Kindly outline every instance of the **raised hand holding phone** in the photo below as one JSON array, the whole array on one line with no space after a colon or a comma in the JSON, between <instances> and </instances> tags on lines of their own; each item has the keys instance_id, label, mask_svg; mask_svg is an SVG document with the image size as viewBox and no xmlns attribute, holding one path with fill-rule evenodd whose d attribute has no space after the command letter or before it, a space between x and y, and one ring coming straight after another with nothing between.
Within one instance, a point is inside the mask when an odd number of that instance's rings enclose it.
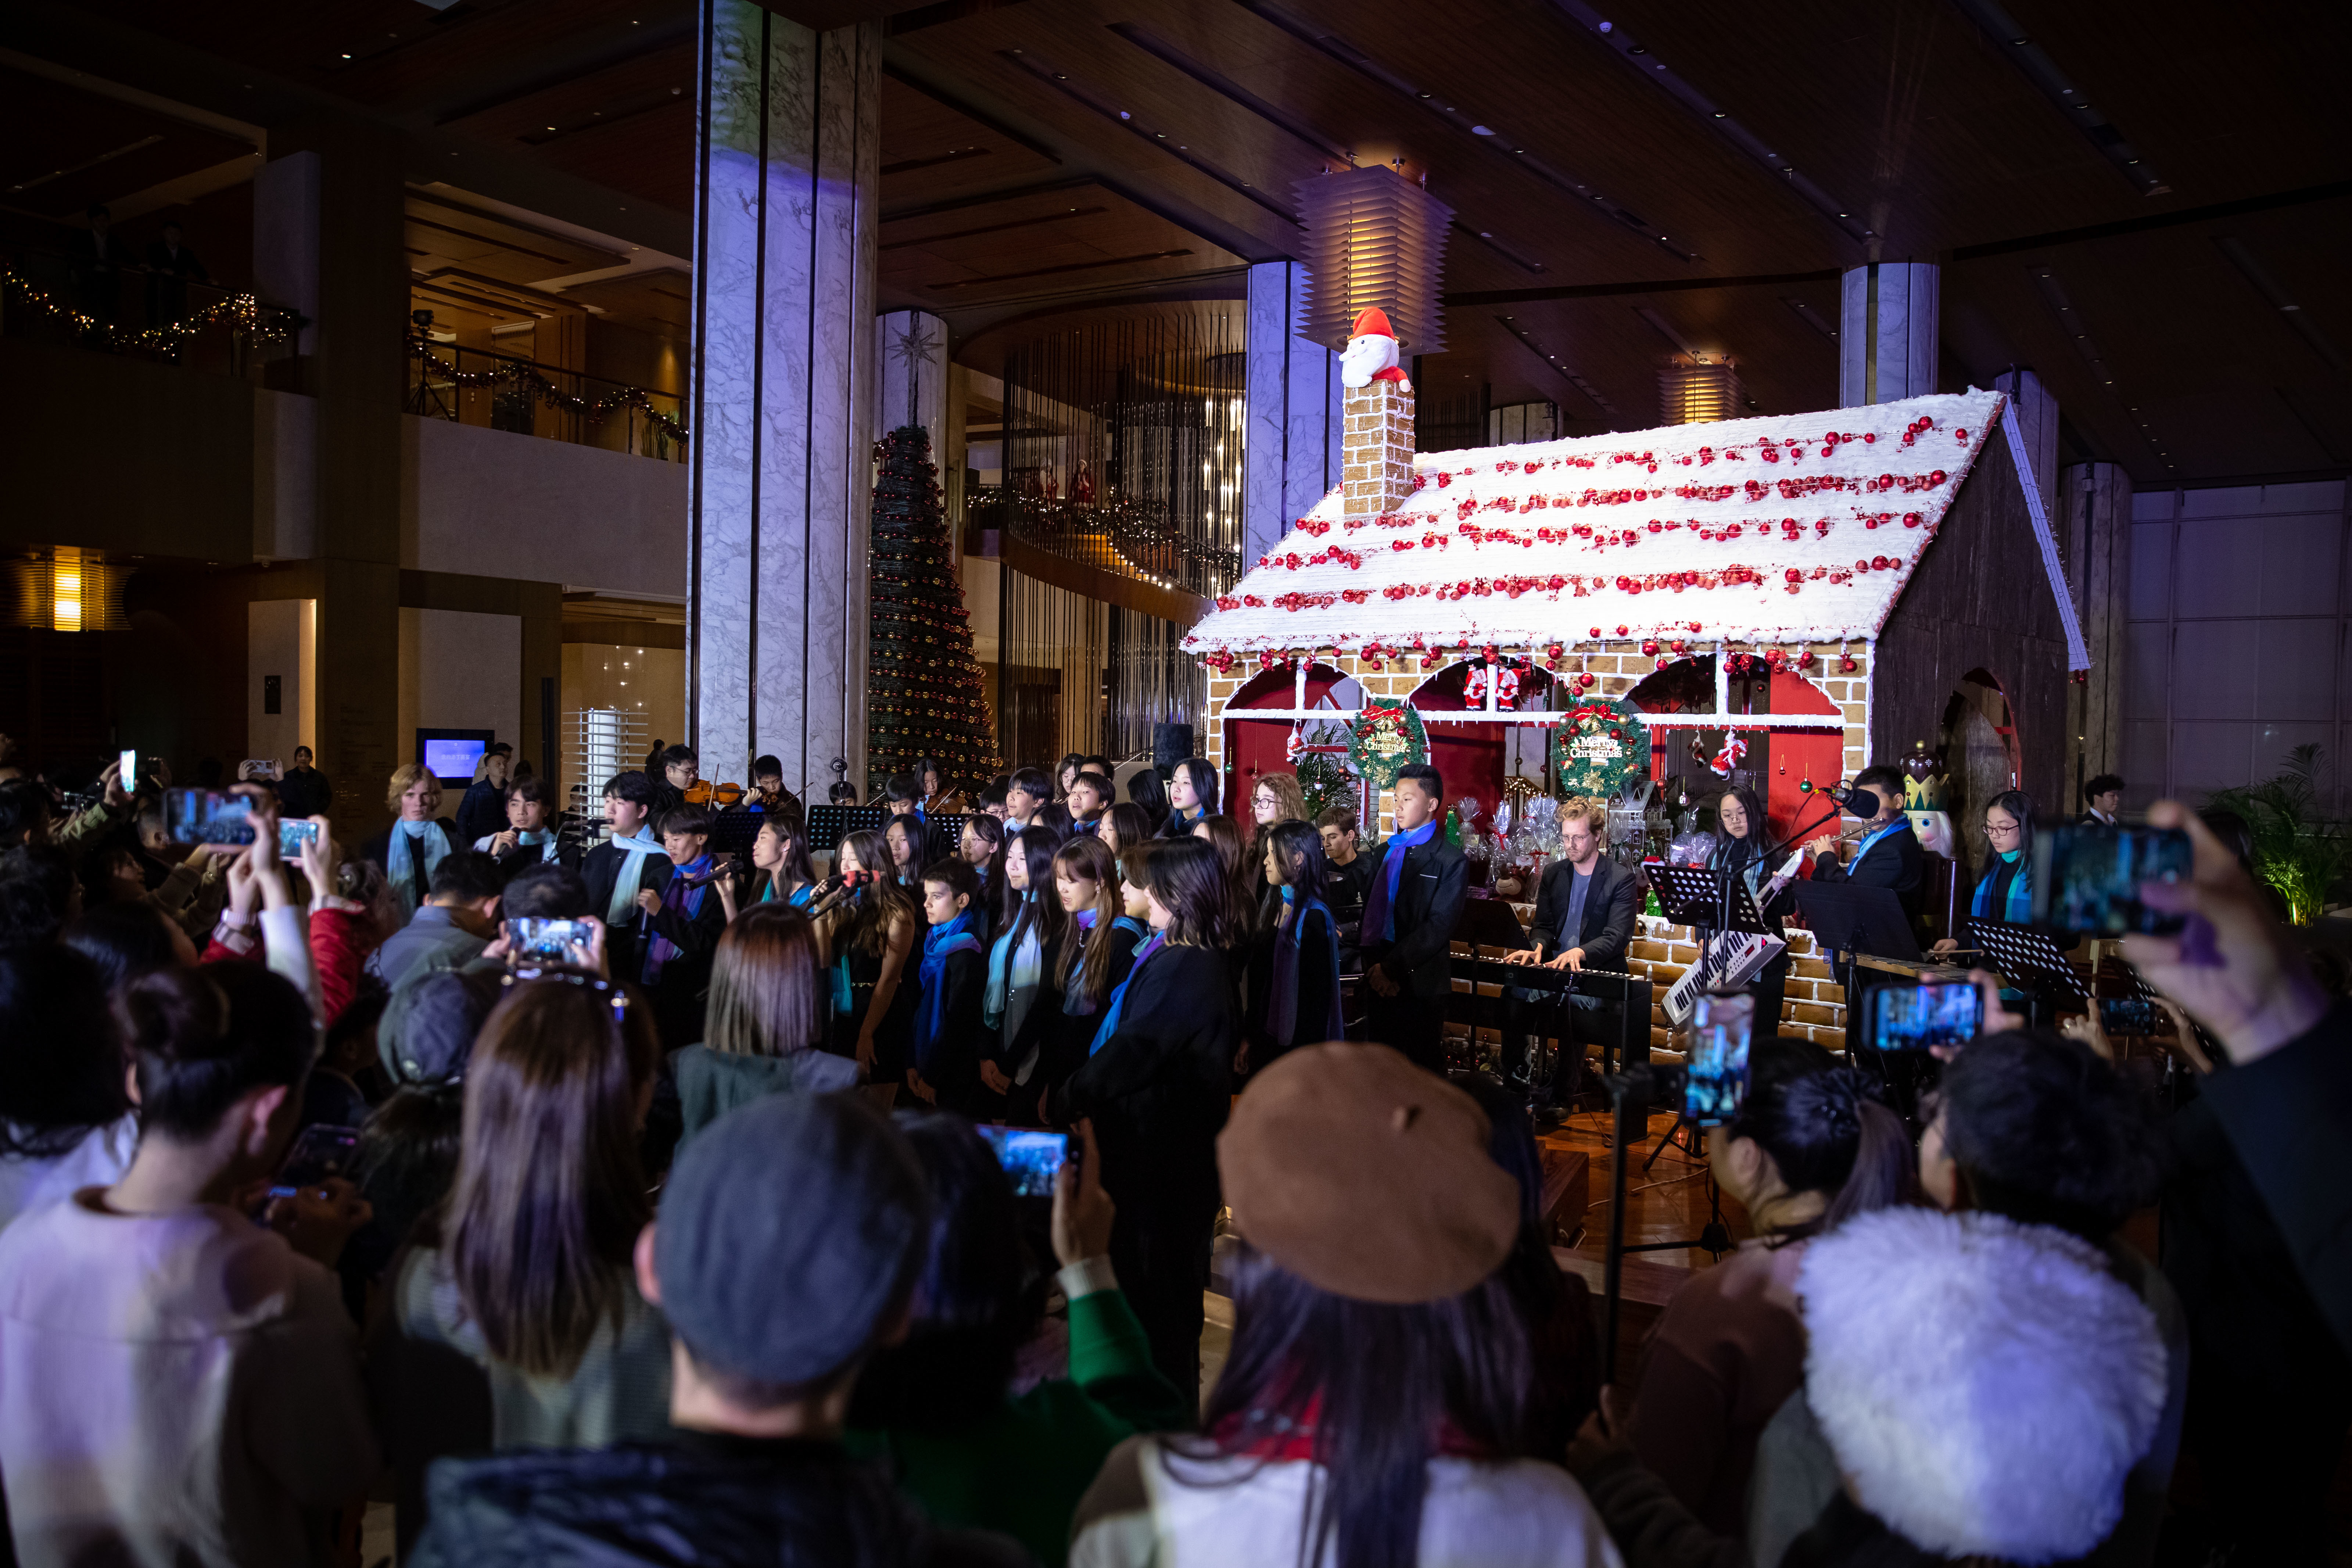
<instances>
[{"instance_id":1,"label":"raised hand holding phone","mask_svg":"<svg viewBox=\"0 0 2352 1568\"><path fill-rule=\"evenodd\" d=\"M1101 1185L1095 1134L1091 1120L1080 1119L1072 1130L1079 1143L1079 1158L1066 1160L1055 1175L1051 1224L1051 1241L1058 1261L1066 1267L1108 1254L1116 1210L1115 1203Z\"/></svg>"}]
</instances>

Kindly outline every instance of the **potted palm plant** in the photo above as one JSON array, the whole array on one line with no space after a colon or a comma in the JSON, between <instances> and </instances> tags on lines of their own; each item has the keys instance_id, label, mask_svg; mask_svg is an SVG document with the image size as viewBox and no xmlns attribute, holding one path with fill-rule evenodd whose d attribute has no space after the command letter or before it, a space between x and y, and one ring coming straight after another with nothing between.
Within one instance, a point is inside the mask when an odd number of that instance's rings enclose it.
<instances>
[{"instance_id":1,"label":"potted palm plant","mask_svg":"<svg viewBox=\"0 0 2352 1568\"><path fill-rule=\"evenodd\" d=\"M2247 825L2255 877L2278 893L2294 924L2308 924L2325 911L2327 896L2352 864L2352 834L2344 821L2325 816L2321 783L2322 748L2315 742L2294 747L2282 772L2266 781L2214 792L2206 797L2204 810L2234 814Z\"/></svg>"}]
</instances>

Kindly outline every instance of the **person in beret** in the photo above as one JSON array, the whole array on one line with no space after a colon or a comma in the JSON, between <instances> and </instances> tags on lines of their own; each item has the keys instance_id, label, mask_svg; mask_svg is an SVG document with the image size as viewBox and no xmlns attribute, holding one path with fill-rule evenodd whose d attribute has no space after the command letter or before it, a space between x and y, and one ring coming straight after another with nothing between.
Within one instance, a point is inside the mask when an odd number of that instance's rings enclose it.
<instances>
[{"instance_id":1,"label":"person in beret","mask_svg":"<svg viewBox=\"0 0 2352 1568\"><path fill-rule=\"evenodd\" d=\"M1520 1232L1519 1186L1488 1153L1489 1122L1472 1096L1386 1047L1340 1042L1297 1047L1263 1070L1241 1096L1217 1144L1218 1170L1242 1244L1232 1261L1235 1321L1228 1358L1196 1437L1137 1436L1115 1448L1076 1515L1070 1563L1093 1568L1197 1562L1255 1568L1336 1561L1358 1568L1475 1563L1485 1568L1617 1568L1621 1560L1582 1490L1551 1458L1523 1454L1524 1405L1531 1383L1529 1331L1501 1270Z\"/></svg>"}]
</instances>

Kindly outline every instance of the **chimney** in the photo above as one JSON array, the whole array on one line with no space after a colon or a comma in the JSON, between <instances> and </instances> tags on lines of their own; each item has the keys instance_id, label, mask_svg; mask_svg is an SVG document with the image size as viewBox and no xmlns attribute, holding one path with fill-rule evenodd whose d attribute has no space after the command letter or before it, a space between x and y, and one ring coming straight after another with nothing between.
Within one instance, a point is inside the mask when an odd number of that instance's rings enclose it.
<instances>
[{"instance_id":1,"label":"chimney","mask_svg":"<svg viewBox=\"0 0 2352 1568\"><path fill-rule=\"evenodd\" d=\"M1370 517L1398 510L1414 489L1412 461L1415 440L1414 395L1408 382L1375 380L1364 388L1343 391L1343 454L1344 517Z\"/></svg>"}]
</instances>

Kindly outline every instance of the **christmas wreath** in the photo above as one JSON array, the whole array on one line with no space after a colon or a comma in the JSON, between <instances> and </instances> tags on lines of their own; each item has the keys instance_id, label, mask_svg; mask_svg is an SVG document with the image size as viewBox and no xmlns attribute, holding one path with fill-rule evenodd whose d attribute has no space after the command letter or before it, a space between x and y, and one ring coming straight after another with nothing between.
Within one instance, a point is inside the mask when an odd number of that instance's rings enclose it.
<instances>
[{"instance_id":1,"label":"christmas wreath","mask_svg":"<svg viewBox=\"0 0 2352 1568\"><path fill-rule=\"evenodd\" d=\"M1622 700L1598 699L1584 702L1562 715L1552 733L1550 759L1559 789L1567 797L1609 797L1621 786L1629 769L1646 765L1647 734L1632 704Z\"/></svg>"},{"instance_id":2,"label":"christmas wreath","mask_svg":"<svg viewBox=\"0 0 2352 1568\"><path fill-rule=\"evenodd\" d=\"M1370 700L1359 715L1348 723L1348 759L1350 771L1381 791L1392 787L1402 768L1424 762L1429 754L1425 731L1417 711L1404 702L1381 699Z\"/></svg>"}]
</instances>

